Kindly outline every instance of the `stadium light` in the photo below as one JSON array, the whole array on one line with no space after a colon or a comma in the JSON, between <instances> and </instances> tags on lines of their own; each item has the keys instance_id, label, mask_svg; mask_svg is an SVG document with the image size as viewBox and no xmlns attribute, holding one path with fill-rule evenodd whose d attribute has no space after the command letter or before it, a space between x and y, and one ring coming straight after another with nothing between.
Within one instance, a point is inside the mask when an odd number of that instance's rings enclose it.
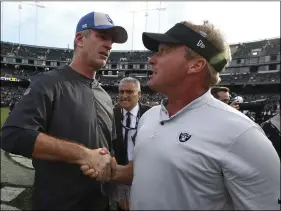
<instances>
[{"instance_id":1,"label":"stadium light","mask_svg":"<svg viewBox=\"0 0 281 211\"><path fill-rule=\"evenodd\" d=\"M4 3L5 2L1 1L1 42L3 40L4 36L3 30L4 28Z\"/></svg>"},{"instance_id":2,"label":"stadium light","mask_svg":"<svg viewBox=\"0 0 281 211\"><path fill-rule=\"evenodd\" d=\"M148 1L146 1L146 7L145 20L145 31L146 33L147 26L148 12L147 13L148 9Z\"/></svg>"},{"instance_id":3,"label":"stadium light","mask_svg":"<svg viewBox=\"0 0 281 211\"><path fill-rule=\"evenodd\" d=\"M167 8L161 8L161 4L160 3L160 7L152 9L147 9L148 5L146 5L146 9L145 10L141 10L129 11L128 12L133 14L133 16L132 20L133 18L132 22L133 20L132 25L132 49L130 50L133 50L134 38L133 40L134 36L134 19L135 13L140 12L147 12L145 13L146 19L145 26L145 30L146 32L147 23L148 11L154 11L158 10L159 12L166 9ZM159 21L160 24L160 19ZM160 14L159 17L160 18Z\"/></svg>"},{"instance_id":4,"label":"stadium light","mask_svg":"<svg viewBox=\"0 0 281 211\"><path fill-rule=\"evenodd\" d=\"M18 18L18 34L19 46L21 42L20 38L21 26L21 14L22 6L20 3L18 6L19 11Z\"/></svg>"},{"instance_id":5,"label":"stadium light","mask_svg":"<svg viewBox=\"0 0 281 211\"><path fill-rule=\"evenodd\" d=\"M161 15L161 11L163 11L167 9L162 7L161 6L161 2L162 4L161 0L160 3L159 8L156 9L159 10L159 14L158 23L158 34L160 31L160 25Z\"/></svg>"},{"instance_id":6,"label":"stadium light","mask_svg":"<svg viewBox=\"0 0 281 211\"><path fill-rule=\"evenodd\" d=\"M19 7L18 5L19 11L19 45L20 43L20 29L21 19L20 21L21 16L22 4L33 6L34 6L36 10L35 11L35 46L37 43L37 31L38 15L38 8L41 8L42 9L46 7L46 6L42 4L38 1L35 1L35 3L32 3L20 2Z\"/></svg>"}]
</instances>

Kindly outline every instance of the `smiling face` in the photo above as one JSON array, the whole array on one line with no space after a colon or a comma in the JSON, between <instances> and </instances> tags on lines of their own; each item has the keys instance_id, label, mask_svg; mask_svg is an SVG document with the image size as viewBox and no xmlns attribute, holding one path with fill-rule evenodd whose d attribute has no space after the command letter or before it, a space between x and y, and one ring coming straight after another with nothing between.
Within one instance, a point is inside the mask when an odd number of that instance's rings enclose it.
<instances>
[{"instance_id":1,"label":"smiling face","mask_svg":"<svg viewBox=\"0 0 281 211\"><path fill-rule=\"evenodd\" d=\"M97 70L105 66L111 51L113 42L113 34L114 30L110 29L108 30L89 30L89 34L85 37L82 32L77 33L75 40L77 46L79 46L79 50L81 54L81 55L87 64L91 66L95 69Z\"/></svg>"},{"instance_id":2,"label":"smiling face","mask_svg":"<svg viewBox=\"0 0 281 211\"><path fill-rule=\"evenodd\" d=\"M119 85L119 103L120 107L126 109L124 110L130 111L136 106L139 101L140 95L140 89L139 91L135 83L131 82L125 82Z\"/></svg>"}]
</instances>

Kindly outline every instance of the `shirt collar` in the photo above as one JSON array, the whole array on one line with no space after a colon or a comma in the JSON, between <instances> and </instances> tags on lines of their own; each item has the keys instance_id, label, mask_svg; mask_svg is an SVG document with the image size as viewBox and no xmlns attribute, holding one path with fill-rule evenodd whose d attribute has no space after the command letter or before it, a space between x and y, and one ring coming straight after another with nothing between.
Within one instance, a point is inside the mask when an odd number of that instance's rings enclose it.
<instances>
[{"instance_id":1,"label":"shirt collar","mask_svg":"<svg viewBox=\"0 0 281 211\"><path fill-rule=\"evenodd\" d=\"M139 103L138 103L129 111L133 116L137 117L137 116L139 109ZM127 111L123 108L122 107L123 112L123 116L125 116L126 115L128 111Z\"/></svg>"},{"instance_id":2,"label":"shirt collar","mask_svg":"<svg viewBox=\"0 0 281 211\"><path fill-rule=\"evenodd\" d=\"M197 109L198 108L204 105L213 97L211 94L210 89L207 91L202 95L191 102L175 114L172 116L170 118L167 110L165 106L167 106L168 100L169 99L163 99L161 102L161 108L160 112L161 120L163 121L171 119L188 111Z\"/></svg>"},{"instance_id":3,"label":"shirt collar","mask_svg":"<svg viewBox=\"0 0 281 211\"><path fill-rule=\"evenodd\" d=\"M96 79L92 79L85 76L76 71L69 66L68 65L66 69L69 75L72 79L80 80L90 85L98 85L98 81Z\"/></svg>"}]
</instances>

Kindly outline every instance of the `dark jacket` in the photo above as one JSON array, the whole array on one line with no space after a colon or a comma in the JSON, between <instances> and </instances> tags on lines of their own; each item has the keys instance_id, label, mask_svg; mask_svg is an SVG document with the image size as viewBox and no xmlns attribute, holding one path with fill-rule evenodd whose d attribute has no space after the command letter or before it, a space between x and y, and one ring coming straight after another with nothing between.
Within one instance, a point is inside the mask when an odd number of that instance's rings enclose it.
<instances>
[{"instance_id":1,"label":"dark jacket","mask_svg":"<svg viewBox=\"0 0 281 211\"><path fill-rule=\"evenodd\" d=\"M117 137L116 139L112 141L114 153L115 153L115 157L118 164L123 165L124 165L128 164L127 152L126 145L124 141L122 131L122 127L121 123L122 119L121 106L120 108L118 104L117 106L114 107L114 113L116 129L116 133ZM151 108L151 106L145 105L143 104L139 104L140 108L139 107L140 115L141 117L145 112Z\"/></svg>"},{"instance_id":2,"label":"dark jacket","mask_svg":"<svg viewBox=\"0 0 281 211\"><path fill-rule=\"evenodd\" d=\"M276 124L273 123L274 119L274 117L261 124L261 126L263 129L265 133L268 138L272 143L274 147L280 158L280 136L281 138L280 128L278 129L276 125Z\"/></svg>"},{"instance_id":3,"label":"dark jacket","mask_svg":"<svg viewBox=\"0 0 281 211\"><path fill-rule=\"evenodd\" d=\"M35 141L38 134L42 132L52 136L60 138L70 142L78 143L90 149L94 149L105 147L112 150L112 139L115 139L115 130L114 117L111 98L97 82L96 80L87 78L72 69L68 65L59 69L44 73L30 83L29 87L24 94L7 119L2 129L1 145L1 149L14 154L18 154L30 158L32 157ZM32 202L34 210L84 210L86 209L99 210L108 208L108 197L104 196L101 190L101 183L88 177L83 175L79 165L59 161L45 160L33 158L32 160L35 171L35 178L34 182Z\"/></svg>"}]
</instances>

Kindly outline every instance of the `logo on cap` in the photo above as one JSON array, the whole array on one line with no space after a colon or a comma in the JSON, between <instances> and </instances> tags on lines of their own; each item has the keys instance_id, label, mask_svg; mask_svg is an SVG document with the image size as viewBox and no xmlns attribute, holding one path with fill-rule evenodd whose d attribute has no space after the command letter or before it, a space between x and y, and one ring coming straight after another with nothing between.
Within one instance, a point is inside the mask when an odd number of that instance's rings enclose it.
<instances>
[{"instance_id":1,"label":"logo on cap","mask_svg":"<svg viewBox=\"0 0 281 211\"><path fill-rule=\"evenodd\" d=\"M108 21L112 24L113 24L113 22L111 18L110 18L108 14L105 14L106 17Z\"/></svg>"},{"instance_id":2,"label":"logo on cap","mask_svg":"<svg viewBox=\"0 0 281 211\"><path fill-rule=\"evenodd\" d=\"M87 24L83 24L82 27L82 28L86 28L87 26Z\"/></svg>"},{"instance_id":3,"label":"logo on cap","mask_svg":"<svg viewBox=\"0 0 281 211\"><path fill-rule=\"evenodd\" d=\"M202 40L199 40L197 44L197 46L201 48L205 48L205 45Z\"/></svg>"},{"instance_id":4,"label":"logo on cap","mask_svg":"<svg viewBox=\"0 0 281 211\"><path fill-rule=\"evenodd\" d=\"M32 88L27 88L23 94L24 95L28 95L30 93L31 89Z\"/></svg>"},{"instance_id":5,"label":"logo on cap","mask_svg":"<svg viewBox=\"0 0 281 211\"><path fill-rule=\"evenodd\" d=\"M204 31L199 31L200 34L204 37L208 36L207 35Z\"/></svg>"},{"instance_id":6,"label":"logo on cap","mask_svg":"<svg viewBox=\"0 0 281 211\"><path fill-rule=\"evenodd\" d=\"M181 132L179 136L179 140L180 142L184 142L188 141L191 137L191 135L185 132Z\"/></svg>"}]
</instances>

